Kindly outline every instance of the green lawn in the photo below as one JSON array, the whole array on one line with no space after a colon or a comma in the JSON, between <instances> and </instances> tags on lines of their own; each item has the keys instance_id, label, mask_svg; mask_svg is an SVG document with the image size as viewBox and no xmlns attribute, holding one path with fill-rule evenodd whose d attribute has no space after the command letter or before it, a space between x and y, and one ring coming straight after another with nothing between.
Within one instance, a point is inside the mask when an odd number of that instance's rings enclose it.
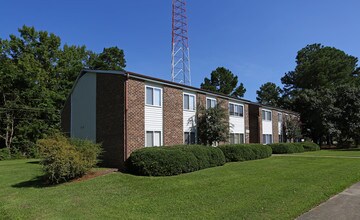
<instances>
[{"instance_id":1,"label":"green lawn","mask_svg":"<svg viewBox=\"0 0 360 220\"><path fill-rule=\"evenodd\" d=\"M336 158L290 157L272 157L262 160L234 163L229 163L223 166L172 177L140 177L119 173L115 173L82 182L65 184L53 187L41 187L36 177L41 175L41 169L36 160L21 160L0 162L0 219L102 219L107 218L130 219L182 219L186 218L195 219L292 219L354 183L360 180L360 159ZM350 155L354 152L344 152Z\"/></svg>"},{"instance_id":2,"label":"green lawn","mask_svg":"<svg viewBox=\"0 0 360 220\"><path fill-rule=\"evenodd\" d=\"M302 153L305 155L323 156L337 156L354 157L360 157L360 149L340 149L336 150L327 150L315 151Z\"/></svg>"}]
</instances>

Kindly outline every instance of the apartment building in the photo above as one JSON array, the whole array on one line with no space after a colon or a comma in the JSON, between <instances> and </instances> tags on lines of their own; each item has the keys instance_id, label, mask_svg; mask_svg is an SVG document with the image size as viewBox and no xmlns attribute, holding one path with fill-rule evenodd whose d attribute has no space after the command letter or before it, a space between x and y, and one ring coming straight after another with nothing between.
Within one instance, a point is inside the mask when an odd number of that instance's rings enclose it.
<instances>
[{"instance_id":1,"label":"apartment building","mask_svg":"<svg viewBox=\"0 0 360 220\"><path fill-rule=\"evenodd\" d=\"M280 142L282 126L277 114L283 114L284 110L263 106L244 99L239 99L185 85L130 72L118 71L83 70L76 81L62 112L62 130L71 137L91 140L98 143L102 143L104 150L103 165L122 168L125 161L133 151L140 148L166 145L193 144L197 141L196 111L199 106L210 108L220 104L229 111L229 143L265 143Z\"/></svg>"}]
</instances>

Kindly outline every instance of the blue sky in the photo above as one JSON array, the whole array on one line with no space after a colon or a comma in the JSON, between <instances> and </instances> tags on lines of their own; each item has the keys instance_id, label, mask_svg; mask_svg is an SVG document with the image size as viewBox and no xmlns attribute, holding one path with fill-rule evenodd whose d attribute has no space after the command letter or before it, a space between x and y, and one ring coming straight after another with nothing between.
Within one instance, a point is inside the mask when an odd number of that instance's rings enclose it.
<instances>
[{"instance_id":1,"label":"blue sky","mask_svg":"<svg viewBox=\"0 0 360 220\"><path fill-rule=\"evenodd\" d=\"M360 14L358 10L360 6L360 1L354 0L255 0L251 1L235 0L188 0L189 38L192 73L192 85L198 87L205 77L218 66L224 66L236 74L247 89L245 98L255 101L256 91L262 84L270 81L280 85L280 78L288 71L294 69L296 52L308 44L317 43L336 47L356 57L360 57ZM18 28L25 24L29 26L34 26L39 30L45 30L52 32L61 37L63 43L78 45L85 45L89 49L100 53L104 47L117 46L124 49L127 62L127 70L169 80L171 75L171 0L139 0L65 1L43 0L22 1L2 1L0 8L0 38L8 38L9 34L16 33Z\"/></svg>"}]
</instances>

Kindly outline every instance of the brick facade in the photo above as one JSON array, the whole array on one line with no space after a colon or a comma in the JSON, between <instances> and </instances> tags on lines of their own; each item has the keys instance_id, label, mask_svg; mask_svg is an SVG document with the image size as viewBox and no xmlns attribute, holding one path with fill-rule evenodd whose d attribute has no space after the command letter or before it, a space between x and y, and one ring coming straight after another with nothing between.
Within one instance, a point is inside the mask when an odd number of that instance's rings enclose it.
<instances>
[{"instance_id":1,"label":"brick facade","mask_svg":"<svg viewBox=\"0 0 360 220\"><path fill-rule=\"evenodd\" d=\"M126 153L126 157L129 157L132 152L137 149L144 147L145 143L145 85L144 81L139 80L135 79L128 79L126 83L127 83L127 95L127 117L126 115L127 121L126 123L127 127L127 140Z\"/></svg>"},{"instance_id":2,"label":"brick facade","mask_svg":"<svg viewBox=\"0 0 360 220\"><path fill-rule=\"evenodd\" d=\"M124 163L124 83L125 79L124 76L111 74L97 74L96 77L96 116L96 143L102 143L103 151L101 160L103 165L107 167L112 167L123 168Z\"/></svg>"},{"instance_id":3,"label":"brick facade","mask_svg":"<svg viewBox=\"0 0 360 220\"><path fill-rule=\"evenodd\" d=\"M273 143L279 143L279 137L278 120L278 111L272 110L272 127L273 139Z\"/></svg>"},{"instance_id":4,"label":"brick facade","mask_svg":"<svg viewBox=\"0 0 360 220\"><path fill-rule=\"evenodd\" d=\"M164 141L164 145L169 146L174 145L183 144L183 90L167 86L163 86L163 119Z\"/></svg>"}]
</instances>

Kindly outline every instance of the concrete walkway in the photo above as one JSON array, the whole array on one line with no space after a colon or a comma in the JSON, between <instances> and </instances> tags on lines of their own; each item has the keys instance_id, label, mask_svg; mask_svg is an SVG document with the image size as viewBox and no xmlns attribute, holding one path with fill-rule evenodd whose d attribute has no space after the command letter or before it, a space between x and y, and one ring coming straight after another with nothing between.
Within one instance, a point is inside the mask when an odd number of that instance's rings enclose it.
<instances>
[{"instance_id":1,"label":"concrete walkway","mask_svg":"<svg viewBox=\"0 0 360 220\"><path fill-rule=\"evenodd\" d=\"M308 212L298 217L297 220L315 220L313 219L320 220L356 220L360 219L360 182L359 182L342 192L331 198L327 201L314 208Z\"/></svg>"}]
</instances>

